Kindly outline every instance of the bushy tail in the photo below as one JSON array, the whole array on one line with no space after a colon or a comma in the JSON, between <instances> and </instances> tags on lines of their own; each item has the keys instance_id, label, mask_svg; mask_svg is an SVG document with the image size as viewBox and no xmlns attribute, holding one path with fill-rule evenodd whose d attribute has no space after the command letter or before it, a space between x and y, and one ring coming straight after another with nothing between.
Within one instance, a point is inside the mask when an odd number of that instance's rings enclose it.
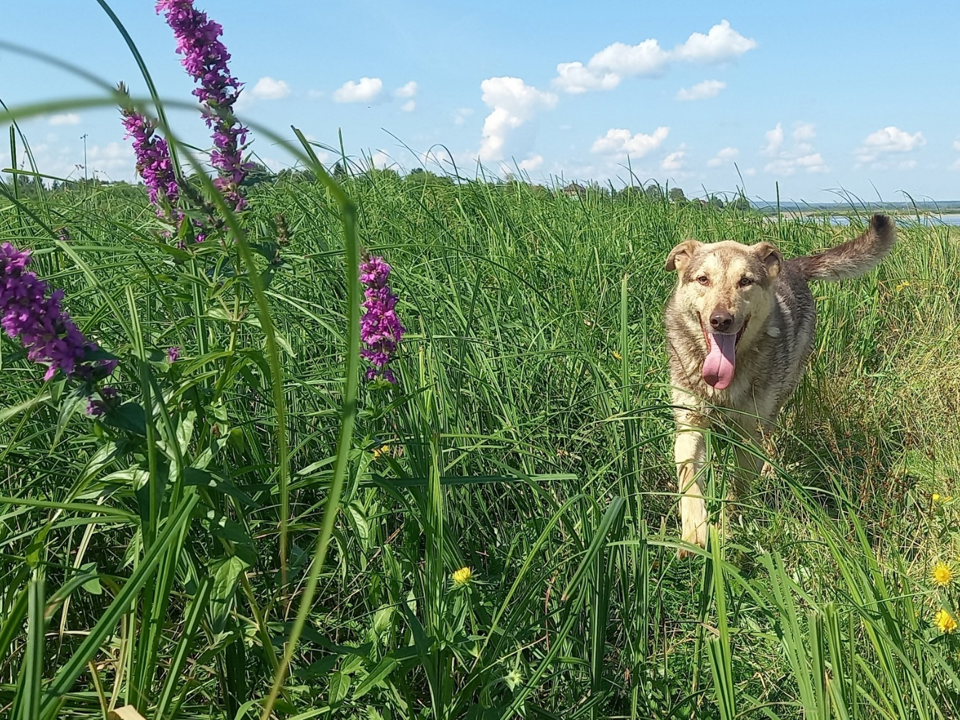
<instances>
[{"instance_id":1,"label":"bushy tail","mask_svg":"<svg viewBox=\"0 0 960 720\"><path fill-rule=\"evenodd\" d=\"M838 246L813 255L797 257L786 261L789 266L809 280L824 280L835 281L859 276L874 268L888 253L896 242L896 230L894 221L886 215L876 214L871 217L869 229L859 237Z\"/></svg>"}]
</instances>

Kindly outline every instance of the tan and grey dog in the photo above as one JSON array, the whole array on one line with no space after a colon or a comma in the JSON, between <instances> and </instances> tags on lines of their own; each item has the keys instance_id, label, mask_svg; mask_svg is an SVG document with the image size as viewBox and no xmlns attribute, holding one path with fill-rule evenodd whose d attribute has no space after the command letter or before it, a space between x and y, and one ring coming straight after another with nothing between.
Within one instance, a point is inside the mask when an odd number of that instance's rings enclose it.
<instances>
[{"instance_id":1,"label":"tan and grey dog","mask_svg":"<svg viewBox=\"0 0 960 720\"><path fill-rule=\"evenodd\" d=\"M692 239L681 243L669 253L665 269L678 272L678 284L664 310L676 425L675 456L679 483L682 540L705 547L708 523L701 470L705 461L705 440L702 431L718 423L737 433L747 444L758 444L762 434L772 430L780 410L798 384L814 342L816 311L808 280L839 280L858 276L875 267L896 243L895 223L885 215L874 215L866 232L858 238L818 254L785 260L775 246L765 241L751 246L732 241L705 244ZM758 473L757 455L737 446L735 452L739 472L731 487L731 500L742 493L748 480Z\"/></svg>"}]
</instances>

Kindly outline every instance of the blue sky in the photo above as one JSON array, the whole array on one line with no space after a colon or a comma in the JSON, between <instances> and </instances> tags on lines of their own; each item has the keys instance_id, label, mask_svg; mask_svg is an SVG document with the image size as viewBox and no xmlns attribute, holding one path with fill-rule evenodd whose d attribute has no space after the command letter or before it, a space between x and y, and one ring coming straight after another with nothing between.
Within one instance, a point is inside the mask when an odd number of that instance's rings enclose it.
<instances>
[{"instance_id":1,"label":"blue sky","mask_svg":"<svg viewBox=\"0 0 960 720\"><path fill-rule=\"evenodd\" d=\"M638 180L677 184L690 196L745 187L750 198L774 199L778 181L782 199L815 202L835 200L840 189L866 199L960 199L960 94L956 89L956 31L960 8L954 2L925 2L912 11L891 2L682 2L576 3L357 1L343 3L198 0L197 6L223 25L233 73L246 84L239 114L286 134L293 123L315 141L338 147L341 131L347 155L401 168L449 169L450 156L466 175L476 174L478 157L491 171L520 170L536 182L587 180L629 182L628 165ZM51 53L110 82L125 81L137 95L146 93L135 62L106 15L93 0L37 0L6 11L0 39ZM83 134L87 134L87 172L114 179L133 179L133 159L116 111L79 109L22 123L44 173L82 176ZM192 83L180 67L171 33L149 0L128 0L113 7L137 43L164 98L191 100ZM87 82L8 50L0 50L0 97L8 106L97 93ZM181 137L203 148L210 144L204 125L195 114L179 112L172 119ZM275 170L290 164L283 151L260 137L250 149ZM5 146L0 162L9 167L9 150Z\"/></svg>"}]
</instances>

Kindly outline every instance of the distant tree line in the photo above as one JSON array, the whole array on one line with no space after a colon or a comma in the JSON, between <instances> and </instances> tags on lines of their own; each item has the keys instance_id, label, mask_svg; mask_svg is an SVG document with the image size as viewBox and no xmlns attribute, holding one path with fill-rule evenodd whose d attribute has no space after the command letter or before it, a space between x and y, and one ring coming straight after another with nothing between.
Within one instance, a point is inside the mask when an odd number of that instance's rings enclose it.
<instances>
[{"instance_id":1,"label":"distant tree line","mask_svg":"<svg viewBox=\"0 0 960 720\"><path fill-rule=\"evenodd\" d=\"M617 189L610 184L602 185L594 181L583 184L575 182L549 187L509 175L502 179L455 178L446 174L437 174L419 166L404 175L392 168L349 166L341 159L326 169L339 181L366 182L397 182L424 187L442 188L452 186L456 183L483 183L497 190L527 192L548 196L552 195L583 199L601 197L628 202L652 203L695 204L720 211L726 209L743 212L751 210L751 204L742 193L727 198L711 193L704 198L688 198L682 188L665 186L652 182L645 185L632 185ZM16 173L16 193L22 197L37 196L41 187L48 192L65 192L116 185L138 188L143 186L97 179L77 180L45 180L28 173ZM316 179L313 172L306 168L285 168L276 173L262 163L254 163L242 184L249 189L262 184L287 183L313 183ZM13 195L14 176L0 176L0 183L6 195ZM185 178L200 190L199 179L191 175Z\"/></svg>"}]
</instances>

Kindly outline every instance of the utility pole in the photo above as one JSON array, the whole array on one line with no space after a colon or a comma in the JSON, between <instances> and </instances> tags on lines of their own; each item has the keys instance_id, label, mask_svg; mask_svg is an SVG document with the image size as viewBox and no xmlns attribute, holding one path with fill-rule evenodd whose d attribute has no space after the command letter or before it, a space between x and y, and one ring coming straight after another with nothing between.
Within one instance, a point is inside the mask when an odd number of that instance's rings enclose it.
<instances>
[{"instance_id":1,"label":"utility pole","mask_svg":"<svg viewBox=\"0 0 960 720\"><path fill-rule=\"evenodd\" d=\"M86 184L87 178L87 159L86 140L89 134L85 133L81 136L83 142L84 152L84 180Z\"/></svg>"}]
</instances>

